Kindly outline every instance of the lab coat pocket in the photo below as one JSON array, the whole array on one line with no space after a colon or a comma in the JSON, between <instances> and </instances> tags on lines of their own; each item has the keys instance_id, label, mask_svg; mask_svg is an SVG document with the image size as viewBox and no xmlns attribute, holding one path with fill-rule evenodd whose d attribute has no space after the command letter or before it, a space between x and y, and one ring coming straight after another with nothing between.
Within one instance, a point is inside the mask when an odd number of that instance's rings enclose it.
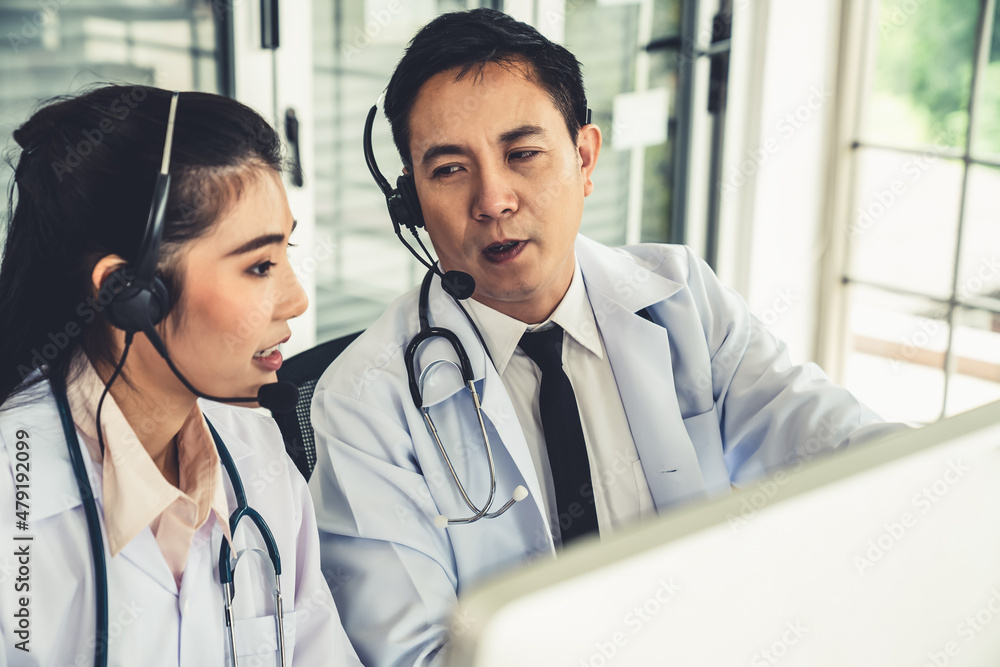
<instances>
[{"instance_id":1,"label":"lab coat pocket","mask_svg":"<svg viewBox=\"0 0 1000 667\"><path fill-rule=\"evenodd\" d=\"M641 461L637 459L632 464L633 473L637 490L638 506L638 515L640 519L645 519L656 515L656 512L652 497Z\"/></svg>"},{"instance_id":2,"label":"lab coat pocket","mask_svg":"<svg viewBox=\"0 0 1000 667\"><path fill-rule=\"evenodd\" d=\"M247 658L246 665L277 665L277 653L278 649L276 617L273 615L247 619L236 619L234 623L236 651L241 667L244 663L243 659ZM296 612L284 612L283 619L285 642L286 664L292 664L292 651L294 647L296 635ZM258 660L250 660L255 656Z\"/></svg>"}]
</instances>

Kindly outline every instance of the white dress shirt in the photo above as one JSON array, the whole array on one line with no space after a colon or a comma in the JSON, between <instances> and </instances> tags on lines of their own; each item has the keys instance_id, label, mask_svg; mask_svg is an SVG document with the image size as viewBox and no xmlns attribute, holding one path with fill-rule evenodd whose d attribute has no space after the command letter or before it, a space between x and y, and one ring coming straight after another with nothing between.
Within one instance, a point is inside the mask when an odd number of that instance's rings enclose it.
<instances>
[{"instance_id":1,"label":"white dress shirt","mask_svg":"<svg viewBox=\"0 0 1000 667\"><path fill-rule=\"evenodd\" d=\"M539 408L541 373L536 364L517 346L524 333L559 325L563 330L562 363L576 397L589 459L599 530L602 537L610 535L613 530L655 513L652 497L647 484L609 360L595 318L578 263L568 291L550 317L542 323L529 325L473 300L466 301L471 315L481 332L512 403L533 460L542 492L542 500L554 539L560 541L555 493Z\"/></svg>"}]
</instances>

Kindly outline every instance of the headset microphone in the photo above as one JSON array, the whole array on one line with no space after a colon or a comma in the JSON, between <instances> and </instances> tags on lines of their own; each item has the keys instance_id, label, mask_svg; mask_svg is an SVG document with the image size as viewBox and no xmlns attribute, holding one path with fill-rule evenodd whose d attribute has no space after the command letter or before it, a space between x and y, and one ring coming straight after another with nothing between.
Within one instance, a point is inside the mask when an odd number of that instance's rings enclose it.
<instances>
[{"instance_id":1,"label":"headset microphone","mask_svg":"<svg viewBox=\"0 0 1000 667\"><path fill-rule=\"evenodd\" d=\"M220 397L204 393L193 386L174 364L161 338L155 329L142 330L150 342L165 361L172 372L190 392L199 397L218 402L227 403L249 403L256 402L262 407L273 412L287 412L293 410L298 400L298 389L295 384L285 381L266 384L260 387L256 396L232 397Z\"/></svg>"},{"instance_id":2,"label":"headset microphone","mask_svg":"<svg viewBox=\"0 0 1000 667\"><path fill-rule=\"evenodd\" d=\"M388 210L396 234L402 243L421 264L441 278L442 287L449 295L458 300L469 299L475 291L475 281L470 274L459 271L441 272L419 237L417 229L425 226L417 194L413 174L401 174L397 179L397 187L394 191L378 168L374 155L371 141L372 129L378 106L372 105L367 117L364 134L364 154L369 171L385 197ZM422 258L417 252L403 237L401 227L408 229L428 259Z\"/></svg>"},{"instance_id":3,"label":"headset microphone","mask_svg":"<svg viewBox=\"0 0 1000 667\"><path fill-rule=\"evenodd\" d=\"M272 383L263 385L258 389L257 400L259 405L273 412L289 412L294 409L298 400L298 388L294 383L286 381Z\"/></svg>"}]
</instances>

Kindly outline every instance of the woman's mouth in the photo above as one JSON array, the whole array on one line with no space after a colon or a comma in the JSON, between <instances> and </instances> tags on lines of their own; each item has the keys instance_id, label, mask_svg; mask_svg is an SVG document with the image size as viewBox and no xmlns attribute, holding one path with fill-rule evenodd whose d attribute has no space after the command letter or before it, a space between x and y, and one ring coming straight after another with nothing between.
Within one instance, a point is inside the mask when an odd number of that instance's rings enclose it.
<instances>
[{"instance_id":1,"label":"woman's mouth","mask_svg":"<svg viewBox=\"0 0 1000 667\"><path fill-rule=\"evenodd\" d=\"M528 241L510 240L492 244L483 249L482 254L489 262L500 264L510 261L517 257L523 250Z\"/></svg>"},{"instance_id":2,"label":"woman's mouth","mask_svg":"<svg viewBox=\"0 0 1000 667\"><path fill-rule=\"evenodd\" d=\"M279 349L280 343L268 348L257 352L252 356L255 363L269 371L277 371L282 364L283 358Z\"/></svg>"}]
</instances>

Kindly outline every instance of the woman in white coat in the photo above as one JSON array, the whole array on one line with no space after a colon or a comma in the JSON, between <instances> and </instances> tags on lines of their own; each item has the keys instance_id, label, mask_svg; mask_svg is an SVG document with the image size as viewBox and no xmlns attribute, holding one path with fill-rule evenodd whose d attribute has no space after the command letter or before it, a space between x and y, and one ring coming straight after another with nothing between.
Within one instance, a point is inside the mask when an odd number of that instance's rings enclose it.
<instances>
[{"instance_id":1,"label":"woman in white coat","mask_svg":"<svg viewBox=\"0 0 1000 667\"><path fill-rule=\"evenodd\" d=\"M15 171L16 204L12 204L0 275L0 341L6 360L0 371L0 628L5 647L0 665L210 665L237 664L359 665L320 569L314 511L303 480L287 457L274 421L250 409L197 398L197 392L219 397L256 397L260 386L275 382L290 318L302 314L308 302L289 265L286 249L294 224L280 177L280 139L261 117L236 101L200 93L173 94L156 88L107 86L45 106L13 134L22 149ZM280 604L267 543L248 517L231 527L230 516L243 499L268 525L280 560ZM219 582L227 564L235 567L232 588ZM233 597L231 614L223 614L227 590Z\"/></svg>"}]
</instances>

